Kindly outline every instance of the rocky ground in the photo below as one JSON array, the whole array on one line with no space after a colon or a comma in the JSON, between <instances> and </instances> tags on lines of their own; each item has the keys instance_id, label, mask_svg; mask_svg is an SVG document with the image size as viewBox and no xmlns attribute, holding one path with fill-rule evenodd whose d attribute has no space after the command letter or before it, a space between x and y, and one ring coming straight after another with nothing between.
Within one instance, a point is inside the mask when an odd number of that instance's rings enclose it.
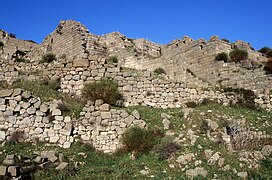
<instances>
[{"instance_id":1,"label":"rocky ground","mask_svg":"<svg viewBox=\"0 0 272 180\"><path fill-rule=\"evenodd\" d=\"M147 179L151 178L160 179L196 179L200 178L215 179L267 179L272 177L272 146L271 135L272 129L271 125L272 113L235 107L226 107L216 104L212 104L199 105L194 108L172 109L167 110L144 107L135 107L125 108L129 112L136 110L140 113L142 119L146 121L148 128L161 130L165 134L162 138L161 143L170 139L179 147L169 144L157 152L155 147L151 151L140 156L133 160L131 158L131 153L121 150L117 153L112 155L106 155L100 152L95 151L90 145L85 145L78 141L72 144L70 148L66 149L55 146L38 142L36 144L20 143L11 143L7 142L2 144L0 158L1 160L0 175L8 180L11 176L23 179L117 179L132 179L130 178Z\"/></svg>"}]
</instances>

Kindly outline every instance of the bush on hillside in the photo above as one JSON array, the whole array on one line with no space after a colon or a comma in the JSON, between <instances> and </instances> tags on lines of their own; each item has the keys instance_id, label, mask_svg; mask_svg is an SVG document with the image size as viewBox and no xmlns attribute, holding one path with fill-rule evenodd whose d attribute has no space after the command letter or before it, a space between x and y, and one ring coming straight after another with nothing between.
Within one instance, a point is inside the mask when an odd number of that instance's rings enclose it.
<instances>
[{"instance_id":1,"label":"bush on hillside","mask_svg":"<svg viewBox=\"0 0 272 180\"><path fill-rule=\"evenodd\" d=\"M1 40L0 42L0 47L3 47L4 45L4 44Z\"/></svg>"},{"instance_id":2,"label":"bush on hillside","mask_svg":"<svg viewBox=\"0 0 272 180\"><path fill-rule=\"evenodd\" d=\"M228 39L224 38L222 38L222 41L228 42L229 44L230 41Z\"/></svg>"},{"instance_id":3,"label":"bush on hillside","mask_svg":"<svg viewBox=\"0 0 272 180\"><path fill-rule=\"evenodd\" d=\"M136 157L137 157L142 154L147 153L152 149L155 144L158 144L158 140L163 136L161 132L157 132L153 130L149 130L143 129L137 126L133 126L127 130L122 134L122 138L121 140L124 146L125 150L132 152L135 156Z\"/></svg>"},{"instance_id":4,"label":"bush on hillside","mask_svg":"<svg viewBox=\"0 0 272 180\"><path fill-rule=\"evenodd\" d=\"M159 74L166 74L165 70L162 68L156 68L154 71L154 73Z\"/></svg>"},{"instance_id":5,"label":"bush on hillside","mask_svg":"<svg viewBox=\"0 0 272 180\"><path fill-rule=\"evenodd\" d=\"M272 58L269 58L264 68L264 70L265 70L267 74L272 74Z\"/></svg>"},{"instance_id":6,"label":"bush on hillside","mask_svg":"<svg viewBox=\"0 0 272 180\"><path fill-rule=\"evenodd\" d=\"M248 57L248 52L244 50L240 49L234 49L234 50L230 52L229 57L230 55L230 61L233 62L239 62L247 59Z\"/></svg>"},{"instance_id":7,"label":"bush on hillside","mask_svg":"<svg viewBox=\"0 0 272 180\"><path fill-rule=\"evenodd\" d=\"M154 153L159 156L160 159L165 160L169 159L172 156L178 151L181 149L181 146L175 142L173 141L174 140L168 137L163 137L160 143L160 144L155 145L153 149L154 149Z\"/></svg>"},{"instance_id":8,"label":"bush on hillside","mask_svg":"<svg viewBox=\"0 0 272 180\"><path fill-rule=\"evenodd\" d=\"M107 62L112 64L113 63L118 63L118 59L117 56L110 56L107 60Z\"/></svg>"},{"instance_id":9,"label":"bush on hillside","mask_svg":"<svg viewBox=\"0 0 272 180\"><path fill-rule=\"evenodd\" d=\"M268 47L264 47L259 50L258 51L264 54L268 57L272 57L272 49Z\"/></svg>"},{"instance_id":10,"label":"bush on hillside","mask_svg":"<svg viewBox=\"0 0 272 180\"><path fill-rule=\"evenodd\" d=\"M228 62L226 61L228 61L228 57L227 53L223 52L222 53L218 53L216 57L215 56L215 60L220 61Z\"/></svg>"},{"instance_id":11,"label":"bush on hillside","mask_svg":"<svg viewBox=\"0 0 272 180\"><path fill-rule=\"evenodd\" d=\"M10 32L9 37L14 38L16 38L16 34L12 33L11 34Z\"/></svg>"},{"instance_id":12,"label":"bush on hillside","mask_svg":"<svg viewBox=\"0 0 272 180\"><path fill-rule=\"evenodd\" d=\"M84 88L82 90L82 97L86 100L90 100L94 102L96 100L101 99L105 102L112 105L115 105L117 101L121 98L121 94L120 94L118 89L118 85L115 81L108 79L101 79L100 81L96 81L92 83L85 84Z\"/></svg>"},{"instance_id":13,"label":"bush on hillside","mask_svg":"<svg viewBox=\"0 0 272 180\"><path fill-rule=\"evenodd\" d=\"M41 59L40 63L50 63L54 61L55 59L56 61L56 55L52 53L47 53L49 54L46 54L42 56L42 61Z\"/></svg>"}]
</instances>

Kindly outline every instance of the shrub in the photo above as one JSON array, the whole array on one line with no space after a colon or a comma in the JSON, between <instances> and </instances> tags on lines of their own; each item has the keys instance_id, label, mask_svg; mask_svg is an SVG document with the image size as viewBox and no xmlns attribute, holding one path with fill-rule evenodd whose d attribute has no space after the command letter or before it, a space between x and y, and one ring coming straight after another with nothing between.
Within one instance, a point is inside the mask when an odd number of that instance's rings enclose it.
<instances>
[{"instance_id":1,"label":"shrub","mask_svg":"<svg viewBox=\"0 0 272 180\"><path fill-rule=\"evenodd\" d=\"M185 105L189 108L193 108L197 107L197 103L196 103L192 101L188 101L190 102L186 102Z\"/></svg>"},{"instance_id":2,"label":"shrub","mask_svg":"<svg viewBox=\"0 0 272 180\"><path fill-rule=\"evenodd\" d=\"M118 63L118 58L115 56L110 56L107 60L107 62L112 63Z\"/></svg>"},{"instance_id":3,"label":"shrub","mask_svg":"<svg viewBox=\"0 0 272 180\"><path fill-rule=\"evenodd\" d=\"M264 66L264 70L265 70L267 74L272 74L272 58L270 58L266 63L265 68Z\"/></svg>"},{"instance_id":4,"label":"shrub","mask_svg":"<svg viewBox=\"0 0 272 180\"><path fill-rule=\"evenodd\" d=\"M233 62L239 62L247 59L248 57L248 52L244 50L240 49L236 49L232 51L231 51L229 55L230 56L230 60Z\"/></svg>"},{"instance_id":5,"label":"shrub","mask_svg":"<svg viewBox=\"0 0 272 180\"><path fill-rule=\"evenodd\" d=\"M3 47L4 45L4 44L1 40L0 42L0 47Z\"/></svg>"},{"instance_id":6,"label":"shrub","mask_svg":"<svg viewBox=\"0 0 272 180\"><path fill-rule=\"evenodd\" d=\"M16 34L12 33L11 34L10 32L9 37L14 38L16 38Z\"/></svg>"},{"instance_id":7,"label":"shrub","mask_svg":"<svg viewBox=\"0 0 272 180\"><path fill-rule=\"evenodd\" d=\"M272 49L268 47L264 47L259 50L258 51L264 54L268 57L272 57Z\"/></svg>"},{"instance_id":8,"label":"shrub","mask_svg":"<svg viewBox=\"0 0 272 180\"><path fill-rule=\"evenodd\" d=\"M176 143L171 139L167 138L163 138L161 141L161 143L155 146L154 147L154 153L158 155L160 159L164 160L168 159L175 154L175 153L181 149L181 146Z\"/></svg>"},{"instance_id":9,"label":"shrub","mask_svg":"<svg viewBox=\"0 0 272 180\"><path fill-rule=\"evenodd\" d=\"M222 41L228 42L229 44L230 41L228 39L224 38L222 38Z\"/></svg>"},{"instance_id":10,"label":"shrub","mask_svg":"<svg viewBox=\"0 0 272 180\"><path fill-rule=\"evenodd\" d=\"M26 137L25 138L25 133L22 131L15 131L11 136L9 140L9 142L14 143L20 143L24 141Z\"/></svg>"},{"instance_id":11,"label":"shrub","mask_svg":"<svg viewBox=\"0 0 272 180\"><path fill-rule=\"evenodd\" d=\"M142 154L147 153L152 149L154 145L158 143L158 137L161 136L160 133L157 132L153 130L149 130L143 129L137 126L134 126L130 128L123 133L122 136L121 140L123 144L125 149L134 153L135 157L137 157Z\"/></svg>"},{"instance_id":12,"label":"shrub","mask_svg":"<svg viewBox=\"0 0 272 180\"><path fill-rule=\"evenodd\" d=\"M215 60L220 61L228 62L226 61L228 61L228 57L227 53L223 52L222 53L218 53L216 57L215 56Z\"/></svg>"},{"instance_id":13,"label":"shrub","mask_svg":"<svg viewBox=\"0 0 272 180\"><path fill-rule=\"evenodd\" d=\"M231 92L236 94L236 102L230 105L238 105L240 107L253 109L257 109L255 102L256 95L255 97L254 91L241 88L223 88L224 92Z\"/></svg>"},{"instance_id":14,"label":"shrub","mask_svg":"<svg viewBox=\"0 0 272 180\"><path fill-rule=\"evenodd\" d=\"M263 47L259 50L257 51L260 52L264 54L265 54L269 51L272 50L268 47Z\"/></svg>"},{"instance_id":15,"label":"shrub","mask_svg":"<svg viewBox=\"0 0 272 180\"><path fill-rule=\"evenodd\" d=\"M50 63L54 61L55 59L56 61L56 55L52 53L47 53L49 54L46 54L42 56L42 60L39 62L44 63Z\"/></svg>"},{"instance_id":16,"label":"shrub","mask_svg":"<svg viewBox=\"0 0 272 180\"><path fill-rule=\"evenodd\" d=\"M121 98L121 94L120 94L118 89L118 85L115 81L108 79L104 79L104 78L99 81L96 81L92 83L85 84L84 88L82 90L82 96L85 100L89 100L94 101L100 99L101 99L105 102L112 105L115 105L118 99L119 100Z\"/></svg>"},{"instance_id":17,"label":"shrub","mask_svg":"<svg viewBox=\"0 0 272 180\"><path fill-rule=\"evenodd\" d=\"M154 71L154 73L159 74L166 74L165 70L162 68L156 68Z\"/></svg>"},{"instance_id":18,"label":"shrub","mask_svg":"<svg viewBox=\"0 0 272 180\"><path fill-rule=\"evenodd\" d=\"M17 58L16 56L15 61L18 62L30 62L30 61L24 58Z\"/></svg>"}]
</instances>

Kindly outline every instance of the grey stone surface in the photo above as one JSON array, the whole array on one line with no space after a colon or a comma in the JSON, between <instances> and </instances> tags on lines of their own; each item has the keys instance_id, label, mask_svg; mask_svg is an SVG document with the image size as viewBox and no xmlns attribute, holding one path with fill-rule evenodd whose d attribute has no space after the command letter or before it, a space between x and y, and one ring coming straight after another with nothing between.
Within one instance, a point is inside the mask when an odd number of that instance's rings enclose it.
<instances>
[{"instance_id":1,"label":"grey stone surface","mask_svg":"<svg viewBox=\"0 0 272 180\"><path fill-rule=\"evenodd\" d=\"M11 95L13 92L13 90L0 90L0 98L11 96Z\"/></svg>"}]
</instances>

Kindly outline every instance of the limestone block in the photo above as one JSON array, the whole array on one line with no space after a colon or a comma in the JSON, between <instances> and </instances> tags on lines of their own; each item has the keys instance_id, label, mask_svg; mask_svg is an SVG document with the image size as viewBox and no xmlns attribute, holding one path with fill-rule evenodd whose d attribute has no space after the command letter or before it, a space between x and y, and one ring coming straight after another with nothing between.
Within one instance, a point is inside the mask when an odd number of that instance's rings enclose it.
<instances>
[{"instance_id":1,"label":"limestone block","mask_svg":"<svg viewBox=\"0 0 272 180\"><path fill-rule=\"evenodd\" d=\"M21 94L22 98L26 99L30 98L31 94L28 92L25 91Z\"/></svg>"},{"instance_id":2,"label":"limestone block","mask_svg":"<svg viewBox=\"0 0 272 180\"><path fill-rule=\"evenodd\" d=\"M89 60L87 59L77 59L73 61L73 67L88 67L89 65Z\"/></svg>"},{"instance_id":3,"label":"limestone block","mask_svg":"<svg viewBox=\"0 0 272 180\"><path fill-rule=\"evenodd\" d=\"M27 109L31 104L28 102L23 102L20 104L22 108Z\"/></svg>"},{"instance_id":4,"label":"limestone block","mask_svg":"<svg viewBox=\"0 0 272 180\"><path fill-rule=\"evenodd\" d=\"M43 103L42 105L41 103L40 110L40 111L46 113L48 110L49 109L47 105Z\"/></svg>"},{"instance_id":5,"label":"limestone block","mask_svg":"<svg viewBox=\"0 0 272 180\"><path fill-rule=\"evenodd\" d=\"M66 148L64 149L69 148L70 148L71 144L70 142L64 142L63 144L63 148Z\"/></svg>"},{"instance_id":6,"label":"limestone block","mask_svg":"<svg viewBox=\"0 0 272 180\"><path fill-rule=\"evenodd\" d=\"M13 91L14 90L0 90L0 98L4 97L8 97L12 95Z\"/></svg>"},{"instance_id":7,"label":"limestone block","mask_svg":"<svg viewBox=\"0 0 272 180\"><path fill-rule=\"evenodd\" d=\"M62 170L66 168L68 164L67 162L62 162L54 169L58 170Z\"/></svg>"},{"instance_id":8,"label":"limestone block","mask_svg":"<svg viewBox=\"0 0 272 180\"><path fill-rule=\"evenodd\" d=\"M49 142L52 143L57 143L59 139L59 137L57 136L53 136L49 138Z\"/></svg>"},{"instance_id":9,"label":"limestone block","mask_svg":"<svg viewBox=\"0 0 272 180\"><path fill-rule=\"evenodd\" d=\"M58 121L63 121L64 117L63 119L63 116L55 116L55 120Z\"/></svg>"},{"instance_id":10,"label":"limestone block","mask_svg":"<svg viewBox=\"0 0 272 180\"><path fill-rule=\"evenodd\" d=\"M19 171L19 167L15 166L12 166L8 167L8 174L9 172L11 176L16 177L18 175Z\"/></svg>"},{"instance_id":11,"label":"limestone block","mask_svg":"<svg viewBox=\"0 0 272 180\"><path fill-rule=\"evenodd\" d=\"M6 175L7 167L2 165L0 165L0 176L5 176Z\"/></svg>"},{"instance_id":12,"label":"limestone block","mask_svg":"<svg viewBox=\"0 0 272 180\"><path fill-rule=\"evenodd\" d=\"M6 132L1 130L0 133L0 141L6 140L5 139L6 133L4 133Z\"/></svg>"},{"instance_id":13,"label":"limestone block","mask_svg":"<svg viewBox=\"0 0 272 180\"><path fill-rule=\"evenodd\" d=\"M99 107L100 111L109 111L110 109L110 105L108 104L103 104Z\"/></svg>"},{"instance_id":14,"label":"limestone block","mask_svg":"<svg viewBox=\"0 0 272 180\"><path fill-rule=\"evenodd\" d=\"M101 112L101 118L104 119L110 119L111 117L111 112Z\"/></svg>"},{"instance_id":15,"label":"limestone block","mask_svg":"<svg viewBox=\"0 0 272 180\"><path fill-rule=\"evenodd\" d=\"M36 112L36 108L32 106L31 107L27 109L27 112L29 115L37 113Z\"/></svg>"},{"instance_id":16,"label":"limestone block","mask_svg":"<svg viewBox=\"0 0 272 180\"><path fill-rule=\"evenodd\" d=\"M0 98L0 105L5 105L5 98Z\"/></svg>"},{"instance_id":17,"label":"limestone block","mask_svg":"<svg viewBox=\"0 0 272 180\"><path fill-rule=\"evenodd\" d=\"M135 117L131 115L129 115L126 119L125 117L125 122L127 125L128 126L132 125L131 124L135 119Z\"/></svg>"},{"instance_id":18,"label":"limestone block","mask_svg":"<svg viewBox=\"0 0 272 180\"><path fill-rule=\"evenodd\" d=\"M14 89L12 96L14 97L20 95L22 91L20 88L15 88L17 89Z\"/></svg>"},{"instance_id":19,"label":"limestone block","mask_svg":"<svg viewBox=\"0 0 272 180\"><path fill-rule=\"evenodd\" d=\"M38 129L37 127L34 131L35 135L36 133L37 135L42 133L43 131L43 129L38 127Z\"/></svg>"},{"instance_id":20,"label":"limestone block","mask_svg":"<svg viewBox=\"0 0 272 180\"><path fill-rule=\"evenodd\" d=\"M140 119L140 115L138 111L136 110L134 110L131 114L137 119L139 120Z\"/></svg>"},{"instance_id":21,"label":"limestone block","mask_svg":"<svg viewBox=\"0 0 272 180\"><path fill-rule=\"evenodd\" d=\"M6 105L0 105L0 111L5 111L6 109Z\"/></svg>"},{"instance_id":22,"label":"limestone block","mask_svg":"<svg viewBox=\"0 0 272 180\"><path fill-rule=\"evenodd\" d=\"M130 85L126 85L123 87L123 91L127 92L131 92L132 90L132 86Z\"/></svg>"},{"instance_id":23,"label":"limestone block","mask_svg":"<svg viewBox=\"0 0 272 180\"><path fill-rule=\"evenodd\" d=\"M52 115L55 116L61 116L62 113L61 112L59 109L56 109L52 111Z\"/></svg>"}]
</instances>

